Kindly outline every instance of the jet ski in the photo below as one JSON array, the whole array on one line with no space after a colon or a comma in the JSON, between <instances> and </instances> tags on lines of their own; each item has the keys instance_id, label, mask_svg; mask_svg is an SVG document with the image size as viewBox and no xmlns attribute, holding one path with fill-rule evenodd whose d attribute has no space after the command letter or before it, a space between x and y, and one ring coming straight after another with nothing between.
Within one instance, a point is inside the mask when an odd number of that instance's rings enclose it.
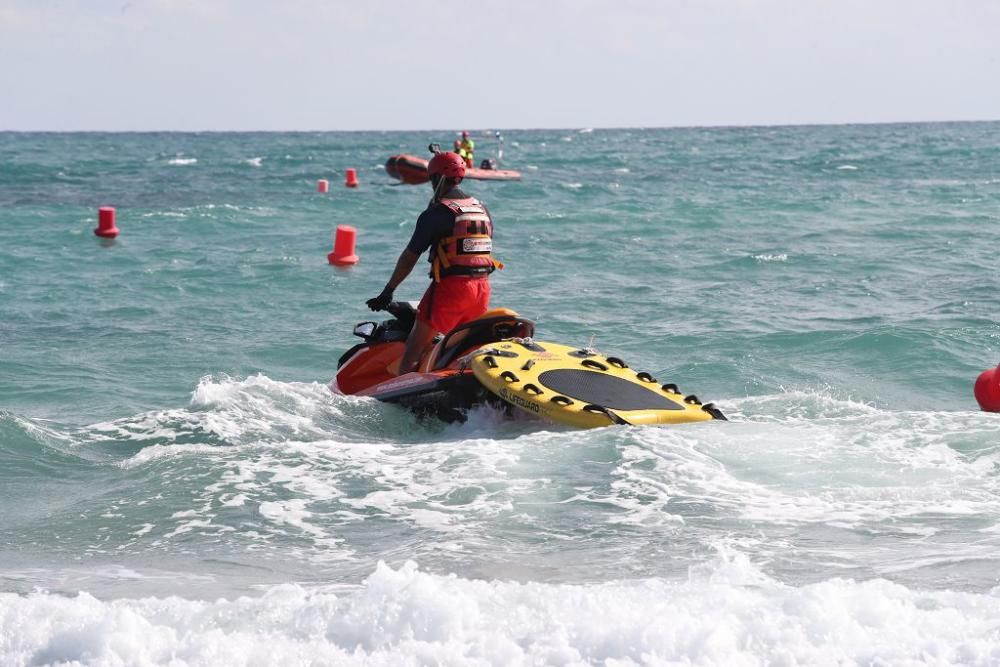
<instances>
[{"instance_id":1,"label":"jet ski","mask_svg":"<svg viewBox=\"0 0 1000 667\"><path fill-rule=\"evenodd\" d=\"M469 408L486 403L510 412L516 409L548 421L584 429L615 424L627 425L676 424L726 418L712 403L704 404L694 395L684 396L675 383L660 384L650 373L636 371L618 357L604 355L590 348L579 348L534 339L535 323L506 308L494 309L437 337L420 361L416 371L397 376L396 372L417 313L414 303L393 301L386 309L393 318L379 322L367 321L356 324L354 334L363 340L340 356L337 373L328 386L333 393L370 397L405 407L421 415L431 415L446 421L464 421Z\"/></svg>"}]
</instances>

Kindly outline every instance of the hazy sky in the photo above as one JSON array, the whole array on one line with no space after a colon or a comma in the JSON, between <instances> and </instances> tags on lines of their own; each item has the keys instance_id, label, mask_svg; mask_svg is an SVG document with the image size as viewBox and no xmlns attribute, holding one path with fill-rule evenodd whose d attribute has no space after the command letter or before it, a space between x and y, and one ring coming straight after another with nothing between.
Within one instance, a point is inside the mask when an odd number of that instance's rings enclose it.
<instances>
[{"instance_id":1,"label":"hazy sky","mask_svg":"<svg viewBox=\"0 0 1000 667\"><path fill-rule=\"evenodd\" d=\"M1000 119L1000 0L354 0L0 0L0 130L299 130L673 126Z\"/></svg>"}]
</instances>

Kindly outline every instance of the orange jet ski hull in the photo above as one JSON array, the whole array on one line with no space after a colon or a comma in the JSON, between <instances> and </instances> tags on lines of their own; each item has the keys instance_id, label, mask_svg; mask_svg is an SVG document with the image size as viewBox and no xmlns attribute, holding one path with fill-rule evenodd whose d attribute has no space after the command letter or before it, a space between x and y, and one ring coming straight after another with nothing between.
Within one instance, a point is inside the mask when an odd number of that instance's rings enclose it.
<instances>
[{"instance_id":1,"label":"orange jet ski hull","mask_svg":"<svg viewBox=\"0 0 1000 667\"><path fill-rule=\"evenodd\" d=\"M512 337L530 337L534 332L534 323L507 309L490 310L475 320L460 325L439 339L421 360L417 371L397 376L396 371L415 317L414 305L404 302L393 302L387 308L395 318L378 323L373 321L358 323L354 333L365 340L346 352L339 360L337 374L328 386L334 393L371 397L381 401L400 404L421 415L432 415L446 421L463 421L468 408L490 400L492 396L476 378L468 364L468 357L481 348Z\"/></svg>"}]
</instances>

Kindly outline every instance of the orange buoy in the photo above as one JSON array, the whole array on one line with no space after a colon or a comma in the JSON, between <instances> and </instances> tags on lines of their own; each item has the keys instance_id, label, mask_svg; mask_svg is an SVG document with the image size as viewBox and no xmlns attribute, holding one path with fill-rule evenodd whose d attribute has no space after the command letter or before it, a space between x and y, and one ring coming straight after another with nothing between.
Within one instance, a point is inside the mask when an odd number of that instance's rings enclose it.
<instances>
[{"instance_id":1,"label":"orange buoy","mask_svg":"<svg viewBox=\"0 0 1000 667\"><path fill-rule=\"evenodd\" d=\"M353 226L345 225L339 225L336 229L334 240L334 251L328 254L328 260L331 265L343 266L356 264L360 258L355 254L356 230Z\"/></svg>"},{"instance_id":2,"label":"orange buoy","mask_svg":"<svg viewBox=\"0 0 1000 667\"><path fill-rule=\"evenodd\" d=\"M989 412L1000 412L1000 365L997 368L989 369L982 372L978 377L974 386L974 395L982 410Z\"/></svg>"},{"instance_id":3,"label":"orange buoy","mask_svg":"<svg viewBox=\"0 0 1000 667\"><path fill-rule=\"evenodd\" d=\"M114 238L119 234L120 230L116 227L115 220L115 209L112 207L100 207L98 213L98 227L94 229L94 234L103 238Z\"/></svg>"},{"instance_id":4,"label":"orange buoy","mask_svg":"<svg viewBox=\"0 0 1000 667\"><path fill-rule=\"evenodd\" d=\"M358 186L359 182L357 176L356 169L348 168L346 172L345 186L353 188Z\"/></svg>"},{"instance_id":5,"label":"orange buoy","mask_svg":"<svg viewBox=\"0 0 1000 667\"><path fill-rule=\"evenodd\" d=\"M329 184L328 180L324 179L317 180L317 193L327 193L329 190Z\"/></svg>"}]
</instances>

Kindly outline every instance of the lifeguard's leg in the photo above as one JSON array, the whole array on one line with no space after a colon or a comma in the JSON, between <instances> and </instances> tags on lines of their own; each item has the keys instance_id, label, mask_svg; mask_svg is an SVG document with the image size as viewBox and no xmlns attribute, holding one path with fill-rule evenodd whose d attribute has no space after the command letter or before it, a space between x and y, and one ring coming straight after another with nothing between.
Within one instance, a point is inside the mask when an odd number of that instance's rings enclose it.
<instances>
[{"instance_id":1,"label":"lifeguard's leg","mask_svg":"<svg viewBox=\"0 0 1000 667\"><path fill-rule=\"evenodd\" d=\"M408 336L404 353L399 365L398 374L402 375L416 370L423 352L428 346L438 332L430 323L422 321L418 318Z\"/></svg>"}]
</instances>

